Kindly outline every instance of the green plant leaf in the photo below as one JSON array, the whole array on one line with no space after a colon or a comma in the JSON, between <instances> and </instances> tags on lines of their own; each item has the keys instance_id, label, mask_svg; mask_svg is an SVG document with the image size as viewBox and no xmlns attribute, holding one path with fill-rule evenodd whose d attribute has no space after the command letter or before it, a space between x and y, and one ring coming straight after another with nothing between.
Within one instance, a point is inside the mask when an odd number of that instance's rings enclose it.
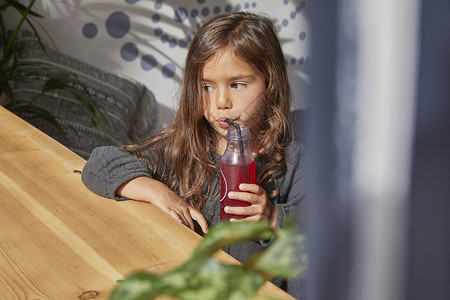
<instances>
[{"instance_id":1,"label":"green plant leaf","mask_svg":"<svg viewBox=\"0 0 450 300\"><path fill-rule=\"evenodd\" d=\"M31 0L29 5L26 8L25 6L23 11L21 11L23 5L21 4L17 1L11 0L7 0L8 3L12 6L19 10L21 14L21 18L19 22L15 28L13 33L11 37L10 37L6 46L2 47L3 49L3 54L2 59L0 64L7 62L5 61L8 57L9 53L13 47L13 43L24 21L27 20L28 15L31 13L31 8L34 4L35 0Z\"/></svg>"},{"instance_id":2,"label":"green plant leaf","mask_svg":"<svg viewBox=\"0 0 450 300\"><path fill-rule=\"evenodd\" d=\"M255 269L264 275L265 278L269 280L275 277L292 278L299 276L306 270L306 244L305 236L297 233L295 228L291 227L277 232L276 243L274 243L262 254L258 258L254 265Z\"/></svg>"},{"instance_id":3,"label":"green plant leaf","mask_svg":"<svg viewBox=\"0 0 450 300\"><path fill-rule=\"evenodd\" d=\"M88 91L85 86L78 83L82 87L83 92L75 88L70 85L66 86L64 89L70 92L78 101L87 112L88 112L95 127L105 129L103 130L108 131L111 129L108 121L105 116L103 109L91 97Z\"/></svg>"},{"instance_id":4,"label":"green plant leaf","mask_svg":"<svg viewBox=\"0 0 450 300\"><path fill-rule=\"evenodd\" d=\"M204 239L192 255L196 256L200 256L204 257L212 255L220 249L224 248L233 244L248 240L266 240L271 238L275 232L270 227L269 223L265 221L259 222L221 222L210 228L208 234L205 235Z\"/></svg>"},{"instance_id":5,"label":"green plant leaf","mask_svg":"<svg viewBox=\"0 0 450 300\"><path fill-rule=\"evenodd\" d=\"M48 73L43 73L29 72L26 74L22 74L25 78L35 76L44 76L48 78L44 84L40 93L35 96L28 104L31 105L41 96L53 90L64 90L71 93L88 113L95 127L104 129L106 131L110 130L109 123L106 118L102 108L91 97L86 87L80 83L75 75L71 73L58 73L54 74ZM78 85L80 89L74 87L74 85Z\"/></svg>"},{"instance_id":6,"label":"green plant leaf","mask_svg":"<svg viewBox=\"0 0 450 300\"><path fill-rule=\"evenodd\" d=\"M34 106L27 103L22 103L15 105L7 105L4 107L19 116L25 113L30 114L32 119L34 118L38 118L42 119L46 121L57 129L58 131L63 137L66 142L68 142L67 135L60 125L56 118L52 114L46 110L40 107Z\"/></svg>"},{"instance_id":7,"label":"green plant leaf","mask_svg":"<svg viewBox=\"0 0 450 300\"><path fill-rule=\"evenodd\" d=\"M20 1L14 0L2 0L4 3L0 5L0 11L2 11L9 7L13 7L14 8L21 14L22 14L27 11L27 6L24 5L19 2ZM30 10L29 14L33 16L42 18L43 17L39 14L31 10Z\"/></svg>"},{"instance_id":8,"label":"green plant leaf","mask_svg":"<svg viewBox=\"0 0 450 300\"><path fill-rule=\"evenodd\" d=\"M63 89L69 86L69 84L73 81L72 76L72 74L68 73L59 73L55 74L45 74L48 78L43 87L42 88L42 93L45 93L54 90L59 89Z\"/></svg>"},{"instance_id":9,"label":"green plant leaf","mask_svg":"<svg viewBox=\"0 0 450 300\"><path fill-rule=\"evenodd\" d=\"M255 272L248 272L239 266L229 265L225 265L218 262L211 258L198 258L192 259L187 263L176 269L166 274L157 275L153 274L139 273L133 274L120 283L118 287L114 290L110 298L112 300L142 300L153 299L160 295L165 295L185 300L210 299L208 300L223 299L234 299L238 300L249 299L253 296L264 282L264 280L261 275Z\"/></svg>"}]
</instances>

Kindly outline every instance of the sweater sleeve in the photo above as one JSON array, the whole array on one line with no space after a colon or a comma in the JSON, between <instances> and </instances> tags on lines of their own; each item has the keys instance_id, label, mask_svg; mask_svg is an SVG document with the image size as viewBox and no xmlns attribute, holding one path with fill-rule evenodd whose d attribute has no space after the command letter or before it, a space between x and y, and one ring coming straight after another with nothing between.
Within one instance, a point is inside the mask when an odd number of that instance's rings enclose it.
<instances>
[{"instance_id":1,"label":"sweater sleeve","mask_svg":"<svg viewBox=\"0 0 450 300\"><path fill-rule=\"evenodd\" d=\"M276 228L282 228L285 219L300 213L304 201L306 197L306 183L305 185L306 161L305 156L306 149L304 145L300 143L295 143L290 150L287 160L287 173L279 180L280 188L279 198L278 196L274 203L277 211L277 221ZM259 240L260 244L264 247L268 247L272 243L273 239L267 240Z\"/></svg>"},{"instance_id":2,"label":"sweater sleeve","mask_svg":"<svg viewBox=\"0 0 450 300\"><path fill-rule=\"evenodd\" d=\"M290 154L287 161L287 172L281 185L280 190L282 200L278 203L275 204L277 211L277 228L281 228L285 219L299 212L300 208L299 207L304 201L306 197L306 185L305 181L306 165L305 161L306 149L304 145L300 143L295 145Z\"/></svg>"},{"instance_id":3,"label":"sweater sleeve","mask_svg":"<svg viewBox=\"0 0 450 300\"><path fill-rule=\"evenodd\" d=\"M124 200L128 198L116 196L116 190L124 183L134 178L143 176L151 178L150 173L145 163L128 152L124 149L112 146L103 146L95 149L94 150L84 166L81 177L84 184L89 190L101 196L118 200Z\"/></svg>"}]
</instances>

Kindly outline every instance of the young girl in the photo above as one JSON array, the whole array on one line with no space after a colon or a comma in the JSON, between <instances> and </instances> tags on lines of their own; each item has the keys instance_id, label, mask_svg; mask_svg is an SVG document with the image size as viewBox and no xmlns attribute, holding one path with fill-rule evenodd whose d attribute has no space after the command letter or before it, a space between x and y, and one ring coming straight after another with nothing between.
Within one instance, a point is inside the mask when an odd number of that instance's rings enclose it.
<instances>
[{"instance_id":1,"label":"young girl","mask_svg":"<svg viewBox=\"0 0 450 300\"><path fill-rule=\"evenodd\" d=\"M303 188L300 183L303 179L303 161L301 148L293 137L293 127L290 114L290 87L283 53L272 23L267 17L245 12L236 12L214 17L199 29L192 41L187 56L181 91L179 109L173 123L156 135L141 143L120 148L108 146L95 149L86 164L82 173L83 182L92 191L100 195L120 200L129 199L149 202L193 230L207 232L209 226L220 221L220 175L219 171L220 159L226 147L227 119L250 128L251 136L250 148L256 159L257 184L240 184L240 192L229 192L229 198L247 201L252 205L245 207L225 207L226 212L247 217L230 221L249 221L268 220L272 227L281 227L284 219L295 212L304 195ZM269 245L270 241L249 242L223 249L241 262L246 261L250 255L262 251ZM274 281L277 285L282 286L281 281Z\"/></svg>"}]
</instances>

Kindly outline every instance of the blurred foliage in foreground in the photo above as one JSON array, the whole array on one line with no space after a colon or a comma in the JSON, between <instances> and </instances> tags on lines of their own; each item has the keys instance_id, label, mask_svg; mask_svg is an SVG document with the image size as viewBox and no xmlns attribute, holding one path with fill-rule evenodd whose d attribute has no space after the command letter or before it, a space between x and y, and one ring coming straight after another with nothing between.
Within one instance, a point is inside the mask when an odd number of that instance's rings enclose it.
<instances>
[{"instance_id":1,"label":"blurred foliage in foreground","mask_svg":"<svg viewBox=\"0 0 450 300\"><path fill-rule=\"evenodd\" d=\"M137 273L131 275L119 283L111 295L110 300L144 300L153 299L162 295L170 296L179 299L191 300L206 299L212 300L219 299L250 299L256 295L264 297L258 290L266 280L270 280L275 277L292 278L303 275L306 269L305 235L297 230L295 222L291 221L285 222L284 229L272 230L267 222L250 222L220 223L213 226L186 263L175 269L165 274ZM254 254L248 261L241 265L225 265L210 257L220 249L246 240L268 240L273 239L266 252ZM266 295L267 298L274 298Z\"/></svg>"}]
</instances>

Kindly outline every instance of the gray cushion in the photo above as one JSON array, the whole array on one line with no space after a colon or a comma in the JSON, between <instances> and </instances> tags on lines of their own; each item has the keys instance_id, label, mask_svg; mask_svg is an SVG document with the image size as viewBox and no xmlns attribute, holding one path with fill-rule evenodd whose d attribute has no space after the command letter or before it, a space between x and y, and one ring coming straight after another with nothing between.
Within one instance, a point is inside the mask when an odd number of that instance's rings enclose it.
<instances>
[{"instance_id":1,"label":"gray cushion","mask_svg":"<svg viewBox=\"0 0 450 300\"><path fill-rule=\"evenodd\" d=\"M69 141L65 140L58 130L42 119L33 118L29 115L21 116L26 120L55 139L59 141L81 156L87 158L95 147L105 145L121 145L128 142L134 142L145 137L151 133L156 119L156 102L152 93L142 84L132 79L103 71L52 49L46 48L46 54L42 50L36 40L23 40L17 43L17 52L19 64L26 64L19 67L27 71L38 71L45 74L62 72L74 74L82 85L87 88L92 98L104 109L105 115L110 125L110 130L100 129L95 127L88 113L70 92L63 90L54 90L40 97L34 104L47 110L57 117L61 126L67 134ZM25 82L17 81L12 83L14 98L25 102L38 94L47 80L45 76L36 76L30 81ZM83 89L81 85L74 85L79 90Z\"/></svg>"}]
</instances>

